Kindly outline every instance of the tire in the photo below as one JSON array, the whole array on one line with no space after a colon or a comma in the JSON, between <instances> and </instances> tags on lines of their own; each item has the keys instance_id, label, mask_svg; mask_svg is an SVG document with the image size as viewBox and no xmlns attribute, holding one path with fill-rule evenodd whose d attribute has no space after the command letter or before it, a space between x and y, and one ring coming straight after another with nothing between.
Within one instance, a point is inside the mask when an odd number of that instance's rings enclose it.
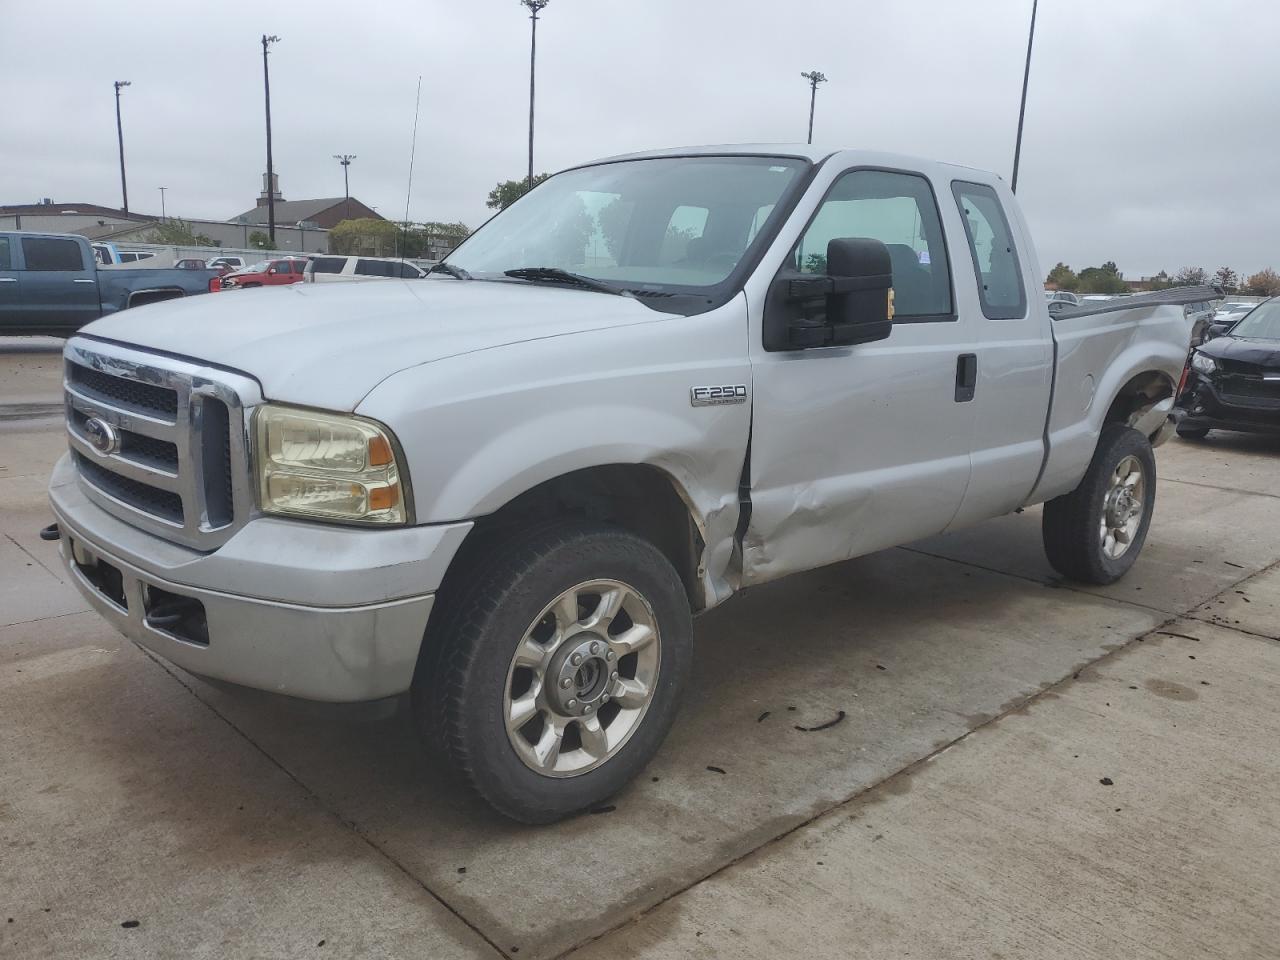
<instances>
[{"instance_id":1,"label":"tire","mask_svg":"<svg viewBox=\"0 0 1280 960\"><path fill-rule=\"evenodd\" d=\"M602 523L564 522L525 531L482 552L470 565L463 590L445 610L434 651L425 645L411 694L420 729L428 729L463 780L498 812L523 823L549 823L602 802L636 776L654 755L672 724L692 661L691 609L679 576L661 552L647 540Z\"/></svg>"},{"instance_id":2,"label":"tire","mask_svg":"<svg viewBox=\"0 0 1280 960\"><path fill-rule=\"evenodd\" d=\"M1185 439L1196 441L1205 439L1209 432L1209 428L1197 427L1185 427L1180 424L1175 428L1178 436Z\"/></svg>"},{"instance_id":3,"label":"tire","mask_svg":"<svg viewBox=\"0 0 1280 960\"><path fill-rule=\"evenodd\" d=\"M1154 454L1148 439L1140 432L1119 423L1104 428L1085 476L1075 490L1044 504L1042 533L1045 551L1052 567L1065 577L1090 584L1104 585L1116 581L1131 568L1143 548L1154 508L1156 474ZM1118 485L1129 489L1127 496L1116 491ZM1140 473L1136 481L1130 481L1134 468ZM1121 480L1120 470L1127 471Z\"/></svg>"}]
</instances>

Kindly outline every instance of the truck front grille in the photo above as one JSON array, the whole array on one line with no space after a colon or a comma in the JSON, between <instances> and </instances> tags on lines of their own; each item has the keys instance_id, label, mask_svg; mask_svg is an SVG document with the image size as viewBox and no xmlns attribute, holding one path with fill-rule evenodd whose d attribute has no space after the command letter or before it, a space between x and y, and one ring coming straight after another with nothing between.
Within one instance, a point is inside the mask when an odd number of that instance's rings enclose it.
<instances>
[{"instance_id":1,"label":"truck front grille","mask_svg":"<svg viewBox=\"0 0 1280 960\"><path fill-rule=\"evenodd\" d=\"M64 384L69 442L82 487L100 506L135 525L198 549L215 549L248 517L252 501L248 482L247 413L261 398L256 384L245 376L75 337L67 346Z\"/></svg>"}]
</instances>

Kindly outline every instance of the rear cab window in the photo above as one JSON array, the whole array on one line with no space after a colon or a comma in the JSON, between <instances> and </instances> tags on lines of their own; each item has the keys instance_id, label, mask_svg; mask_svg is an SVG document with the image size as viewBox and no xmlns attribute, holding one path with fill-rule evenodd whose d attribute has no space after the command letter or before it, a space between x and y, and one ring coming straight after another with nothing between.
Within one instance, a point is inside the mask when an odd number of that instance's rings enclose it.
<instances>
[{"instance_id":1,"label":"rear cab window","mask_svg":"<svg viewBox=\"0 0 1280 960\"><path fill-rule=\"evenodd\" d=\"M74 240L59 238L37 237L23 237L21 241L26 271L81 271L85 269L80 245Z\"/></svg>"},{"instance_id":2,"label":"rear cab window","mask_svg":"<svg viewBox=\"0 0 1280 960\"><path fill-rule=\"evenodd\" d=\"M951 187L964 224L983 313L987 319L1017 319L1027 316L1027 302L1017 250L1007 218L995 190L984 184L955 181Z\"/></svg>"}]
</instances>

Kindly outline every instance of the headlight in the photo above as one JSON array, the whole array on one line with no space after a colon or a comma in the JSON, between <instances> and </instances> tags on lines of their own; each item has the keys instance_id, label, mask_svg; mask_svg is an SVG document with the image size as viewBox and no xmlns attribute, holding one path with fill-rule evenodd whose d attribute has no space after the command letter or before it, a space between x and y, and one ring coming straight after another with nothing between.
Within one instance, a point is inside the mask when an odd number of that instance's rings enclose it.
<instances>
[{"instance_id":1,"label":"headlight","mask_svg":"<svg viewBox=\"0 0 1280 960\"><path fill-rule=\"evenodd\" d=\"M1190 364L1193 369L1202 374L1212 374L1217 368L1217 364L1212 358L1200 352L1195 352L1192 357Z\"/></svg>"},{"instance_id":2,"label":"headlight","mask_svg":"<svg viewBox=\"0 0 1280 960\"><path fill-rule=\"evenodd\" d=\"M269 404L258 408L254 423L259 504L264 512L330 520L377 524L402 524L409 520L408 500L390 432L373 421L350 415L333 414Z\"/></svg>"}]
</instances>

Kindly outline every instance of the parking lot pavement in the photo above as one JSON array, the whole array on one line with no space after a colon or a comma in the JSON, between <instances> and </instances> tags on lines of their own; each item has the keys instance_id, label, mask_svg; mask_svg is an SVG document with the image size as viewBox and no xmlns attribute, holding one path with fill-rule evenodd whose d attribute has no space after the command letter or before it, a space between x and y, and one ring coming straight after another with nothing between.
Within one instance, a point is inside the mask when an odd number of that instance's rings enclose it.
<instances>
[{"instance_id":1,"label":"parking lot pavement","mask_svg":"<svg viewBox=\"0 0 1280 960\"><path fill-rule=\"evenodd\" d=\"M48 521L42 482L64 442L59 427L0 435L0 586L22 579L0 602L0 852L1 956L295 956L324 939L332 955L552 957L585 944L588 955L645 950L652 956L751 953L730 929L763 936L775 955L966 957L956 936L994 922L1007 929L1009 956L1089 956L1090 944L1109 943L1126 956L1129 932L1163 922L1171 955L1242 956L1270 930L1251 891L1232 913L1219 901L1228 882L1259 884L1250 864L1276 837L1274 741L1280 668L1269 651L1263 607L1278 600L1280 448L1172 443L1161 449L1157 515L1142 562L1123 583L1095 592L1060 583L1043 562L1037 511L754 589L698 621L694 689L670 739L644 776L596 813L537 830L501 821L462 792L418 747L405 720L210 686L144 654L83 609L36 529ZM1143 685L1149 680L1192 688L1170 663L1150 660L1176 642L1212 649L1213 686L1188 703ZM1132 815L1101 823L1088 803L1099 776L1112 776ZM822 879L797 868L807 837L827 835ZM1036 885L1052 851L1062 852L1057 895L1043 900ZM1101 709L1090 699L1124 669L1130 696ZM1204 928L1222 935L1203 949L1187 925L1205 902L1217 909ZM895 842L868 849L836 830L846 824ZM1219 751L1214 739L1256 713L1253 730ZM1200 901L1179 872L1193 867L1207 878ZM1183 613L1241 624L1166 623ZM1219 862L1201 848L1212 843L1241 856ZM1143 640L1158 628L1203 638ZM1113 772L1082 774L1076 753ZM1164 831L1184 830L1191 852L1180 851ZM875 831L847 819L865 808ZM1243 466L1234 473L1218 463L1239 453ZM1228 912L1241 929L1222 932Z\"/></svg>"}]
</instances>

